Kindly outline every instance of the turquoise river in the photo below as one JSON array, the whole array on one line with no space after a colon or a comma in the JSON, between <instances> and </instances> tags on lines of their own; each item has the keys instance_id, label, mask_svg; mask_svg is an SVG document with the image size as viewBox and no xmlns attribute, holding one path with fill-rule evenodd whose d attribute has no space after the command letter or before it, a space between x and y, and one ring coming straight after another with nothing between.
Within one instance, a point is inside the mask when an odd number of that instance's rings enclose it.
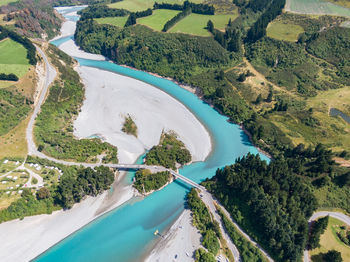
<instances>
[{"instance_id":1,"label":"turquoise river","mask_svg":"<svg viewBox=\"0 0 350 262\"><path fill-rule=\"evenodd\" d=\"M71 261L116 261L120 262L141 261L144 257L156 244L157 238L153 233L158 229L162 233L166 232L185 208L185 196L190 188L177 181L143 199L139 198L133 199L90 223L57 244L35 259L40 262ZM233 163L235 159L250 152L255 154L260 152L250 143L248 138L239 126L228 122L228 118L220 114L193 94L181 88L176 84L168 80L157 77L144 72L117 65L107 61L99 61L76 58L81 66L88 66L110 71L143 81L150 84L174 97L188 108L201 122L207 129L212 137L213 145L212 152L204 162L196 162L179 170L181 174L197 182L212 177L217 169ZM73 37L66 37L52 42L58 46ZM65 9L63 15L78 10L77 6L70 9ZM73 15L65 17L73 21L78 20ZM261 155L262 158L268 160L267 156ZM126 182L131 183L129 176Z\"/></svg>"}]
</instances>

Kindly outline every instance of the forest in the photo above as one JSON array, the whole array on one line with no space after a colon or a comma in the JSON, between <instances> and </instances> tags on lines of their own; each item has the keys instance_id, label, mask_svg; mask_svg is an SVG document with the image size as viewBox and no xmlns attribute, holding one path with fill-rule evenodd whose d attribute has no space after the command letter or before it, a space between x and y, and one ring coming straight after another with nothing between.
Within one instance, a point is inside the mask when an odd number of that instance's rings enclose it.
<instances>
[{"instance_id":1,"label":"forest","mask_svg":"<svg viewBox=\"0 0 350 262\"><path fill-rule=\"evenodd\" d=\"M93 18L112 17L125 16L129 14L130 12L126 10L122 9L115 9L107 7L107 5L91 5L86 8L79 11L77 12L80 16L80 20L92 19Z\"/></svg>"},{"instance_id":2,"label":"forest","mask_svg":"<svg viewBox=\"0 0 350 262\"><path fill-rule=\"evenodd\" d=\"M204 185L214 194L231 214L234 219L252 236L264 247L275 260L280 261L299 261L307 244L308 234L308 225L307 220L317 208L317 201L310 189L294 171L283 158L274 160L268 164L257 155L250 154L236 160L235 164L226 167L222 169L218 169L215 176Z\"/></svg>"},{"instance_id":3,"label":"forest","mask_svg":"<svg viewBox=\"0 0 350 262\"><path fill-rule=\"evenodd\" d=\"M100 25L93 21L87 20L78 22L75 37L77 44L87 51L94 53L100 53L120 64L125 64L143 70L154 72L164 76L168 76L182 82L191 77L195 68L201 71L208 69L229 65L229 53L218 44L214 39L180 34L165 34L160 32L156 32L144 26L138 25L126 28L121 30L115 27L107 25Z\"/></svg>"}]
</instances>

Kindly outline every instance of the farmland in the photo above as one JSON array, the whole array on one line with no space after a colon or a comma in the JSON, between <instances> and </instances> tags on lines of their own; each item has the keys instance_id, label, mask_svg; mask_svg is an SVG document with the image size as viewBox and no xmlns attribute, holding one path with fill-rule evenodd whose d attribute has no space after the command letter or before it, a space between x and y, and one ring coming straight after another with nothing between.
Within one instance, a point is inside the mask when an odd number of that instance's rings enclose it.
<instances>
[{"instance_id":1,"label":"farmland","mask_svg":"<svg viewBox=\"0 0 350 262\"><path fill-rule=\"evenodd\" d=\"M322 262L322 260L320 256L320 253L325 253L328 251L333 249L338 251L341 252L342 257L343 261L349 261L350 259L350 247L341 242L336 233L337 228L338 228L345 225L344 223L334 218L330 217L329 220L328 226L324 234L322 236L321 234L320 243L321 247L315 249L310 252L310 254L312 261L317 262Z\"/></svg>"},{"instance_id":2,"label":"farmland","mask_svg":"<svg viewBox=\"0 0 350 262\"><path fill-rule=\"evenodd\" d=\"M160 31L163 29L165 23L181 11L162 9L157 9L159 10L154 10L152 15L150 16L144 17L137 20L137 23L140 24L147 26L155 30Z\"/></svg>"},{"instance_id":3,"label":"farmland","mask_svg":"<svg viewBox=\"0 0 350 262\"><path fill-rule=\"evenodd\" d=\"M20 44L10 39L5 39L0 42L0 73L4 73L6 74L13 73L20 77L24 75L28 71L29 67L29 63L27 57L26 59L27 54L27 50Z\"/></svg>"},{"instance_id":4,"label":"farmland","mask_svg":"<svg viewBox=\"0 0 350 262\"><path fill-rule=\"evenodd\" d=\"M107 17L94 19L100 24L108 24L119 27L123 28L128 18L128 16L123 16L125 17Z\"/></svg>"},{"instance_id":5,"label":"farmland","mask_svg":"<svg viewBox=\"0 0 350 262\"><path fill-rule=\"evenodd\" d=\"M270 23L267 29L267 36L274 39L279 40L292 42L296 42L298 39L298 37L302 32L303 34L304 30L301 26L287 23L279 22L274 22Z\"/></svg>"},{"instance_id":6,"label":"farmland","mask_svg":"<svg viewBox=\"0 0 350 262\"><path fill-rule=\"evenodd\" d=\"M350 17L350 9L328 2L321 0L307 0L309 1L301 0L287 0L286 6L286 10L289 11L302 14L324 14L341 16Z\"/></svg>"},{"instance_id":7,"label":"farmland","mask_svg":"<svg viewBox=\"0 0 350 262\"><path fill-rule=\"evenodd\" d=\"M210 19L214 24L215 28L223 31L230 18L233 20L238 16L237 12L236 12L232 14L205 15L195 14L193 13L188 16L179 22L173 27L168 31L174 33L183 33L202 36L210 36L210 33L206 29L207 23Z\"/></svg>"},{"instance_id":8,"label":"farmland","mask_svg":"<svg viewBox=\"0 0 350 262\"><path fill-rule=\"evenodd\" d=\"M10 3L17 2L17 0L1 0L0 5L1 6L2 6L6 5Z\"/></svg>"},{"instance_id":9,"label":"farmland","mask_svg":"<svg viewBox=\"0 0 350 262\"><path fill-rule=\"evenodd\" d=\"M109 5L109 7L115 8L124 9L134 12L136 11L140 11L145 10L149 8L152 8L154 4L157 1L153 0L123 0L123 1L115 3ZM176 4L180 4L185 1L181 0L162 0L164 1L160 1L160 2ZM204 2L201 0L193 0L190 2L199 3Z\"/></svg>"}]
</instances>

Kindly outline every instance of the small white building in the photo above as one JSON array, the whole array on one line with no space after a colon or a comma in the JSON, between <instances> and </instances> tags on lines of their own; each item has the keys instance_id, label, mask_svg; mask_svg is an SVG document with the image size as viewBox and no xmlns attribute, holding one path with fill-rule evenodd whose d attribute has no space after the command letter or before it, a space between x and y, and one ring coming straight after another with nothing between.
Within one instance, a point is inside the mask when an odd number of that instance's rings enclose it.
<instances>
[{"instance_id":1,"label":"small white building","mask_svg":"<svg viewBox=\"0 0 350 262\"><path fill-rule=\"evenodd\" d=\"M2 181L2 184L6 184L8 182L6 181Z\"/></svg>"},{"instance_id":2,"label":"small white building","mask_svg":"<svg viewBox=\"0 0 350 262\"><path fill-rule=\"evenodd\" d=\"M4 164L8 163L8 160L6 158L3 162Z\"/></svg>"},{"instance_id":3,"label":"small white building","mask_svg":"<svg viewBox=\"0 0 350 262\"><path fill-rule=\"evenodd\" d=\"M19 190L18 192L20 195L23 191L24 190Z\"/></svg>"}]
</instances>

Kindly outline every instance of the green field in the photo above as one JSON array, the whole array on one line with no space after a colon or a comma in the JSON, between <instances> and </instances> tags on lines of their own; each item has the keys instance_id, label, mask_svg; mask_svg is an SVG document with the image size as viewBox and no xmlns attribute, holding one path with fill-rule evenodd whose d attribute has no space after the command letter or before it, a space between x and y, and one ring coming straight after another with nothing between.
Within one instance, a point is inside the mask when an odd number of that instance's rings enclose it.
<instances>
[{"instance_id":1,"label":"green field","mask_svg":"<svg viewBox=\"0 0 350 262\"><path fill-rule=\"evenodd\" d=\"M163 28L165 23L181 11L163 9L159 9L152 12L154 13L150 16L145 17L137 19L137 23L140 24L147 26L155 30L161 31Z\"/></svg>"},{"instance_id":2,"label":"green field","mask_svg":"<svg viewBox=\"0 0 350 262\"><path fill-rule=\"evenodd\" d=\"M20 44L10 39L6 39L0 42L0 73L7 73L5 74L13 73L20 77L24 75L28 70L30 65L29 65L27 57L27 50Z\"/></svg>"},{"instance_id":3,"label":"green field","mask_svg":"<svg viewBox=\"0 0 350 262\"><path fill-rule=\"evenodd\" d=\"M289 0L289 4L287 0L286 10L298 13L307 14L324 14L341 16L350 17L350 9L345 7L340 6L332 3L321 0Z\"/></svg>"},{"instance_id":4,"label":"green field","mask_svg":"<svg viewBox=\"0 0 350 262\"><path fill-rule=\"evenodd\" d=\"M267 32L267 36L274 39L286 41L295 42L298 40L298 36L302 33L304 32L304 30L301 26L287 23L279 22L273 22L268 25Z\"/></svg>"},{"instance_id":5,"label":"green field","mask_svg":"<svg viewBox=\"0 0 350 262\"><path fill-rule=\"evenodd\" d=\"M342 257L343 261L350 261L350 247L346 245L342 242L341 241L336 234L336 231L338 227L345 225L344 223L332 217L330 217L328 226L324 234L322 236L321 234L320 243L321 247L313 250L311 250L310 255L312 259L313 262L322 262L322 258L321 260L317 255L321 253L325 253L328 251L333 249L338 251L341 252Z\"/></svg>"},{"instance_id":6,"label":"green field","mask_svg":"<svg viewBox=\"0 0 350 262\"><path fill-rule=\"evenodd\" d=\"M136 11L140 11L145 10L149 8L152 8L155 2L157 2L156 0L123 0L123 1L115 3L109 5L109 7L116 8L122 8L133 12ZM180 4L184 2L184 0L164 0L160 1L157 1L163 3L167 3ZM203 2L203 0L193 0L190 2L199 3Z\"/></svg>"},{"instance_id":7,"label":"green field","mask_svg":"<svg viewBox=\"0 0 350 262\"><path fill-rule=\"evenodd\" d=\"M94 19L100 24L108 24L113 25L119 27L124 27L125 24L128 18L128 16L123 16L125 17L112 17L98 18Z\"/></svg>"},{"instance_id":8,"label":"green field","mask_svg":"<svg viewBox=\"0 0 350 262\"><path fill-rule=\"evenodd\" d=\"M17 2L17 0L1 0L0 2L0 6L3 6L13 2Z\"/></svg>"},{"instance_id":9,"label":"green field","mask_svg":"<svg viewBox=\"0 0 350 262\"><path fill-rule=\"evenodd\" d=\"M229 19L234 20L238 15L237 13L233 14L211 15L204 15L196 14L192 13L180 21L173 27L168 31L174 33L183 33L202 36L210 36L210 33L206 29L207 22L210 20L214 23L215 28L221 30L225 29L226 24L228 23Z\"/></svg>"}]
</instances>

